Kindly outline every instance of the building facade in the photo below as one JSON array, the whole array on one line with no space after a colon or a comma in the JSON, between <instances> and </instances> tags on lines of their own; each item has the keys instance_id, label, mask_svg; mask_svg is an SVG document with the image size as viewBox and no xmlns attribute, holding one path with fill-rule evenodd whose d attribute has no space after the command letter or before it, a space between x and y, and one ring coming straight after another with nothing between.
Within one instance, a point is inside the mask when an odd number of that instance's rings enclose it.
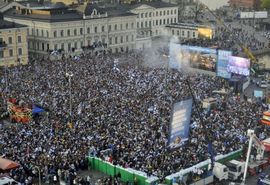
<instances>
[{"instance_id":1,"label":"building facade","mask_svg":"<svg viewBox=\"0 0 270 185\"><path fill-rule=\"evenodd\" d=\"M210 27L211 26L193 24L183 23L176 23L178 24L173 24L166 26L167 29L170 36L174 36L179 38L182 39L187 39L185 40L194 39L203 38L212 39L215 33L215 32L214 28Z\"/></svg>"},{"instance_id":2,"label":"building facade","mask_svg":"<svg viewBox=\"0 0 270 185\"><path fill-rule=\"evenodd\" d=\"M28 55L27 34L27 27L25 26L2 20L0 20L0 66L9 66L22 64L23 65L28 63Z\"/></svg>"},{"instance_id":3,"label":"building facade","mask_svg":"<svg viewBox=\"0 0 270 185\"><path fill-rule=\"evenodd\" d=\"M230 0L229 3L231 7L238 8L256 9L260 7L261 1L262 0Z\"/></svg>"},{"instance_id":4,"label":"building facade","mask_svg":"<svg viewBox=\"0 0 270 185\"><path fill-rule=\"evenodd\" d=\"M178 22L178 6L160 2L150 2L145 4L127 5L105 6L101 7L95 4L84 4L72 9L62 4L55 4L39 7L28 5L11 9L6 12L4 17L6 21L11 21L28 26L29 50L30 54L46 54L53 50L61 50L67 52L74 52L86 49L97 51L101 51L105 50L114 53L128 51L134 49L141 49L151 47L151 41L153 37L165 34L165 26L174 23Z\"/></svg>"},{"instance_id":5,"label":"building facade","mask_svg":"<svg viewBox=\"0 0 270 185\"><path fill-rule=\"evenodd\" d=\"M18 23L23 24L28 26L29 44L29 53L45 54L53 50L62 50L66 52L72 52L81 50L83 48L102 48L114 52L127 51L135 48L136 26L135 28L136 15L130 13L128 14L122 14L114 15L109 12L101 11L97 8L86 6L84 7L86 8L82 14L74 10L67 10L66 8L55 9L49 8L41 10L29 9L11 10L5 14L5 20L12 20Z\"/></svg>"}]
</instances>

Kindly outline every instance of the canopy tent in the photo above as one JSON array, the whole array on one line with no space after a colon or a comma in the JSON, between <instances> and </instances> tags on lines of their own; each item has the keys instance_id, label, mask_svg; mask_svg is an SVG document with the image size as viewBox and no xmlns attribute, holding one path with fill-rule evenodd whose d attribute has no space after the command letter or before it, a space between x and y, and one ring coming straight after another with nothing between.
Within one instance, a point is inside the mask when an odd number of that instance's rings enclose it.
<instances>
[{"instance_id":1,"label":"canopy tent","mask_svg":"<svg viewBox=\"0 0 270 185\"><path fill-rule=\"evenodd\" d=\"M45 111L44 109L39 107L35 105L33 105L32 110L32 114L37 114L41 113Z\"/></svg>"},{"instance_id":2,"label":"canopy tent","mask_svg":"<svg viewBox=\"0 0 270 185\"><path fill-rule=\"evenodd\" d=\"M0 156L0 170L10 170L18 167L21 166L17 163L8 159L2 158Z\"/></svg>"}]
</instances>

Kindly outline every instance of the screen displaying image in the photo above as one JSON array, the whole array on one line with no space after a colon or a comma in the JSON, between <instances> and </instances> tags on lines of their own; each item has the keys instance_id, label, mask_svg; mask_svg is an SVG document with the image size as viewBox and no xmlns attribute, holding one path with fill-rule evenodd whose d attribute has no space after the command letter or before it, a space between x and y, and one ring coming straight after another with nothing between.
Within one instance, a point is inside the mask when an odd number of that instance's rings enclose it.
<instances>
[{"instance_id":1,"label":"screen displaying image","mask_svg":"<svg viewBox=\"0 0 270 185\"><path fill-rule=\"evenodd\" d=\"M227 67L227 71L232 73L241 75L245 76L249 76L250 74L250 61L248 59L239 57L229 56L228 66Z\"/></svg>"}]
</instances>

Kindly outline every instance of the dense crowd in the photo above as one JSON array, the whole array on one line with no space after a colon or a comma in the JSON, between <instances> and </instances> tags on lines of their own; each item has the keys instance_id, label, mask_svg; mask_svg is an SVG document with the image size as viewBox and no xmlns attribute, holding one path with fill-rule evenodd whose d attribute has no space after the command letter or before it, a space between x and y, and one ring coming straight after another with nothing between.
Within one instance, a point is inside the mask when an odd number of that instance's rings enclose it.
<instances>
[{"instance_id":1,"label":"dense crowd","mask_svg":"<svg viewBox=\"0 0 270 185\"><path fill-rule=\"evenodd\" d=\"M211 40L209 39L197 39L185 41L184 40L183 44L194 45L202 46L203 47L211 47L220 48L220 49L232 51L234 55L238 55L238 54L243 52L242 48L239 45L239 43L243 44L243 46L251 50L251 51L255 51L263 49L269 47L264 41L259 41L257 37L254 34L252 35L248 33L250 32L242 28L235 28L231 26L229 26L230 31L222 27L218 27L214 36Z\"/></svg>"},{"instance_id":2,"label":"dense crowd","mask_svg":"<svg viewBox=\"0 0 270 185\"><path fill-rule=\"evenodd\" d=\"M40 168L43 180L52 183L61 179L72 184L78 170L87 168L86 156L90 154L103 158L108 157L103 155L104 150L110 150L109 159L114 164L120 165L126 168L130 167L163 178L168 175L198 163L209 158L205 134L199 121L199 116L203 118L206 127L209 131L210 138L214 138L213 143L216 154L227 153L241 148L247 139L245 135L247 129L256 127L263 109L262 104L245 101L241 101L239 97L232 95L226 96L214 94L213 90L228 89L226 81L220 78L198 74L188 74L184 71L179 71L160 69L141 68L137 62L142 60L139 54L129 53L119 56L117 61L114 56L110 55L95 57L82 57L78 60L64 59L59 61L41 60L32 61L30 65L14 67L7 69L8 83L8 96L17 99L26 103L37 104L49 110L48 114L36 117L28 124L14 124L0 127L0 155L18 162L22 164L20 168L11 172L12 177L21 182L25 182L38 174L36 166ZM202 111L197 116L193 110L190 128L190 139L184 146L177 149L171 150L167 147L167 143L169 135L170 117L173 103L191 96L185 83L189 79L197 101L201 102L205 98L213 96L217 98L217 106L209 111ZM1 93L5 88L4 70L1 70ZM69 115L69 106L70 90L72 95L72 116ZM73 73L70 89L66 72ZM261 132L266 132L262 127ZM73 123L70 127L69 121Z\"/></svg>"}]
</instances>

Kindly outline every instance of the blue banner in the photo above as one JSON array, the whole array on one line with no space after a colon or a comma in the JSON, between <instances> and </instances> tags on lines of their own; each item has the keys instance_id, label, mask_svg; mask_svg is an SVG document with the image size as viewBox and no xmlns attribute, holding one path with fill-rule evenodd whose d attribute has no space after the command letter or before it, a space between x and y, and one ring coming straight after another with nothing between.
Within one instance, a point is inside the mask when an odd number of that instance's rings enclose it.
<instances>
[{"instance_id":1,"label":"blue banner","mask_svg":"<svg viewBox=\"0 0 270 185\"><path fill-rule=\"evenodd\" d=\"M174 104L173 113L171 121L170 129L169 144L170 147L173 148L181 146L184 142L188 140L189 133L190 121L192 109L192 99L188 99Z\"/></svg>"},{"instance_id":2,"label":"blue banner","mask_svg":"<svg viewBox=\"0 0 270 185\"><path fill-rule=\"evenodd\" d=\"M231 77L231 73L227 71L227 68L229 60L229 56L232 56L232 52L231 51L219 50L218 53L217 70L217 76L227 79L230 79Z\"/></svg>"}]
</instances>

